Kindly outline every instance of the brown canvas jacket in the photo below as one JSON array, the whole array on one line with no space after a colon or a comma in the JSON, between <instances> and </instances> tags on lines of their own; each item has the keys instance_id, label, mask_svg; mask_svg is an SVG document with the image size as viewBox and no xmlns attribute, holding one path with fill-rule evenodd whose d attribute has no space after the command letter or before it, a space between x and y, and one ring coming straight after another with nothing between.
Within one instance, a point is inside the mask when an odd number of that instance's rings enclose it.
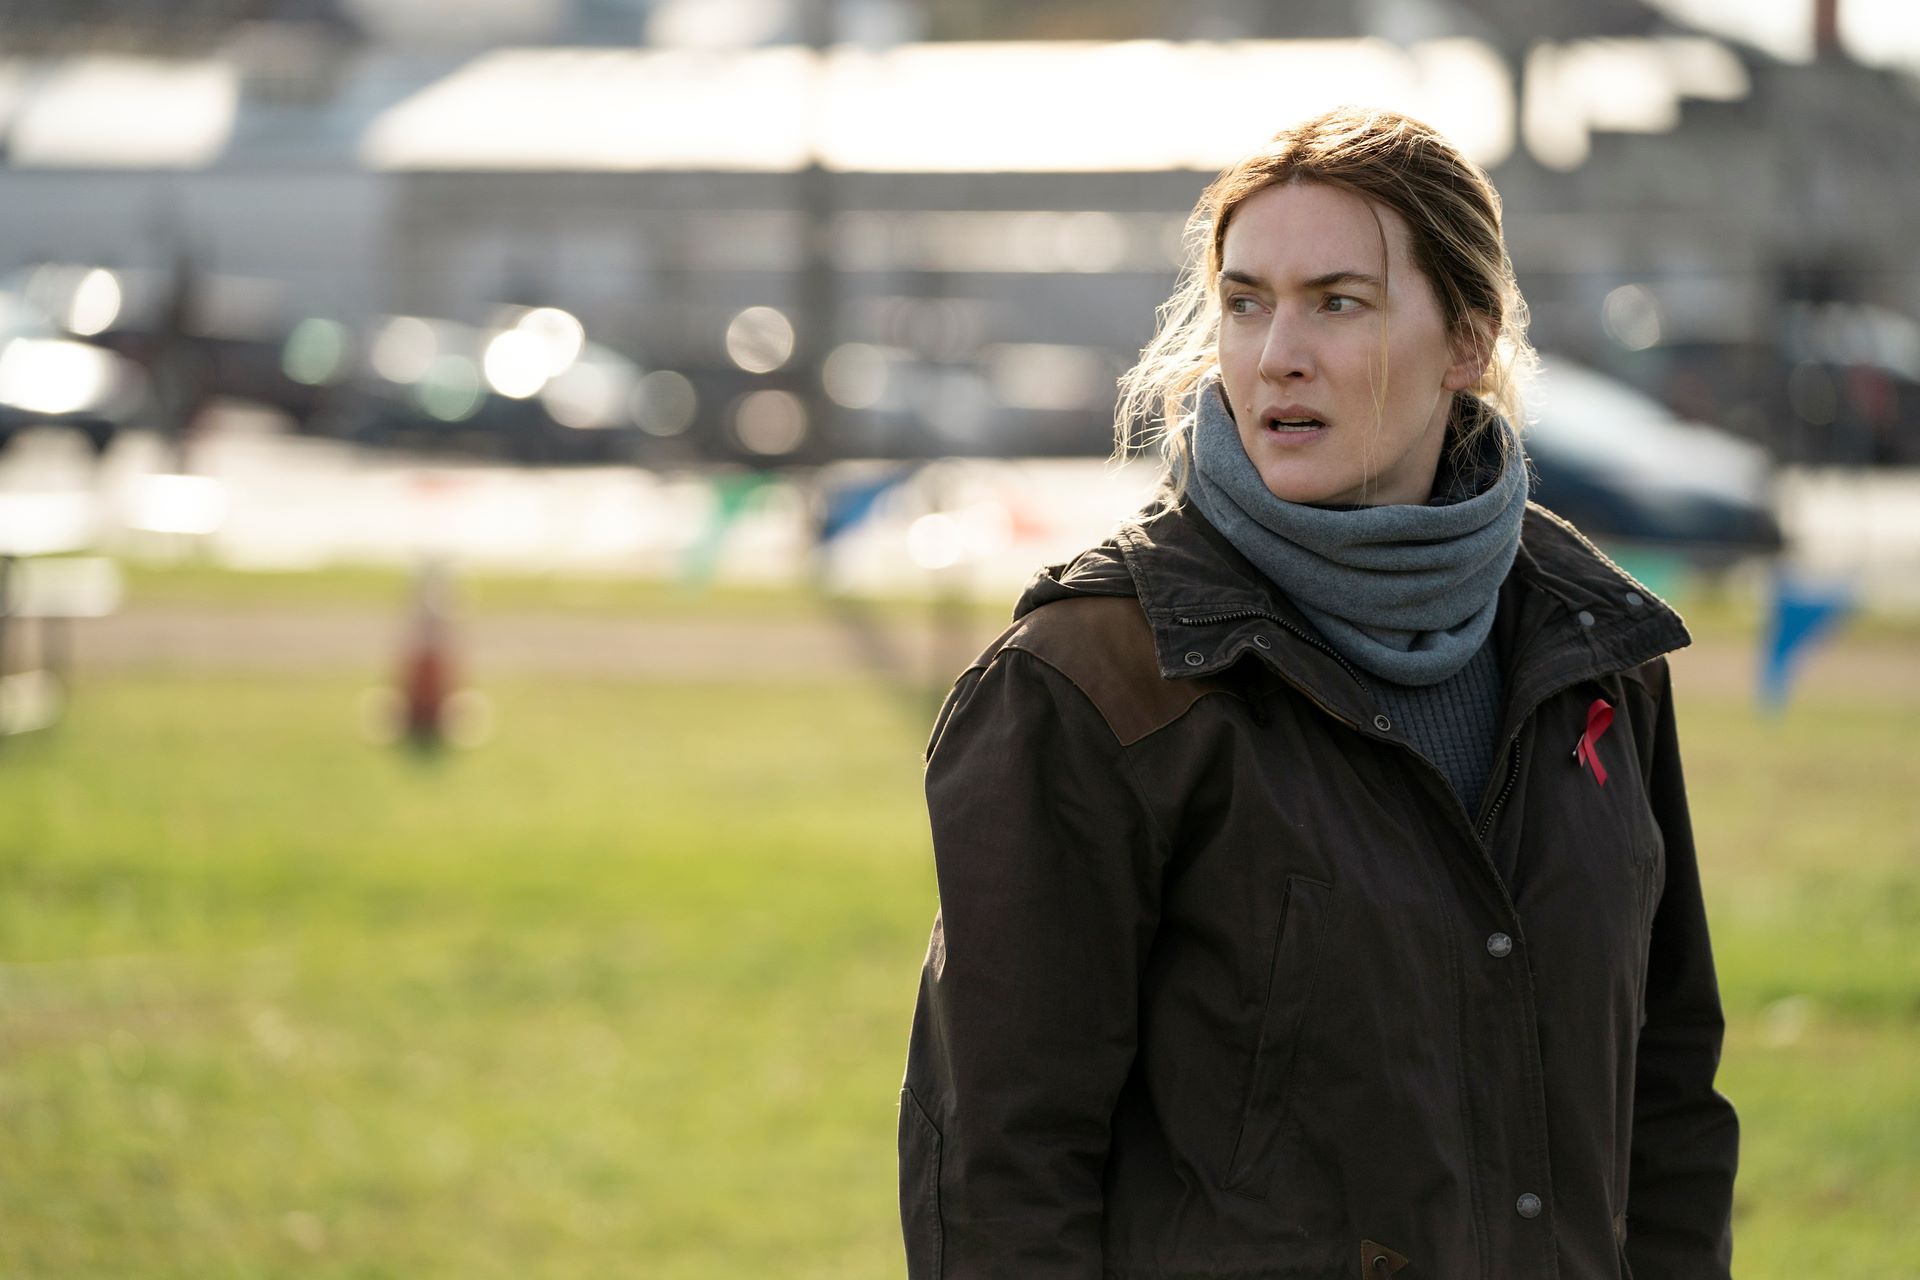
<instances>
[{"instance_id":1,"label":"brown canvas jacket","mask_svg":"<svg viewBox=\"0 0 1920 1280\"><path fill-rule=\"evenodd\" d=\"M940 900L915 1015L900 1110L900 1203L911 1280L1096 1280L1107 1278L1711 1280L1728 1276L1737 1121L1713 1087L1723 1025L1694 855L1665 654L1690 640L1679 618L1550 512L1529 507L1519 556L1501 590L1495 633L1507 678L1501 746L1486 792L1469 809L1374 703L1366 677L1326 648L1300 613L1191 508L1161 512L1033 582L1006 631L955 684L932 733L926 781ZM1593 744L1606 782L1576 752L1597 700L1614 716Z\"/></svg>"}]
</instances>

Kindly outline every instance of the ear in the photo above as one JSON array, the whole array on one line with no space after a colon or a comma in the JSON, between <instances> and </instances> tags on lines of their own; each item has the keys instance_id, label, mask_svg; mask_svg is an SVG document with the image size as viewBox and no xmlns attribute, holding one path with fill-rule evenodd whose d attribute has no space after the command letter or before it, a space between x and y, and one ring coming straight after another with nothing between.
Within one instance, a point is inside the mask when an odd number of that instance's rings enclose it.
<instances>
[{"instance_id":1,"label":"ear","mask_svg":"<svg viewBox=\"0 0 1920 1280\"><path fill-rule=\"evenodd\" d=\"M1490 364L1497 336L1497 326L1491 318L1479 313L1471 313L1453 335L1452 345L1455 358L1443 376L1443 388L1451 393L1470 389L1478 383Z\"/></svg>"}]
</instances>

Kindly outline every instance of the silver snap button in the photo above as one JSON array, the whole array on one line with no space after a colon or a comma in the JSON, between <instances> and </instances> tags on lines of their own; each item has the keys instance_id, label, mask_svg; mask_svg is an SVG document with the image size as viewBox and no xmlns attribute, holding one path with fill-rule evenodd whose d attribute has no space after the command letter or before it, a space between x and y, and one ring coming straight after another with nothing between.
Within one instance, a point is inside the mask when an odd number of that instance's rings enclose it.
<instances>
[{"instance_id":1,"label":"silver snap button","mask_svg":"<svg viewBox=\"0 0 1920 1280\"><path fill-rule=\"evenodd\" d=\"M1594 625L1595 620L1594 615L1590 612L1583 610L1576 615L1577 622L1583 627L1590 627Z\"/></svg>"},{"instance_id":2,"label":"silver snap button","mask_svg":"<svg viewBox=\"0 0 1920 1280\"><path fill-rule=\"evenodd\" d=\"M1187 665L1196 667L1204 664L1205 658L1203 654L1197 651L1190 651L1185 654L1184 659Z\"/></svg>"},{"instance_id":3,"label":"silver snap button","mask_svg":"<svg viewBox=\"0 0 1920 1280\"><path fill-rule=\"evenodd\" d=\"M1624 601L1631 607L1638 608L1644 604L1644 599L1638 592L1629 592L1624 597Z\"/></svg>"},{"instance_id":4,"label":"silver snap button","mask_svg":"<svg viewBox=\"0 0 1920 1280\"><path fill-rule=\"evenodd\" d=\"M1258 647L1262 649L1271 649L1271 642L1265 635L1255 635L1252 642Z\"/></svg>"},{"instance_id":5,"label":"silver snap button","mask_svg":"<svg viewBox=\"0 0 1920 1280\"><path fill-rule=\"evenodd\" d=\"M1489 936L1486 942L1486 949L1490 955L1496 958L1503 958L1509 955L1513 948L1513 941L1510 936L1502 932L1495 932Z\"/></svg>"},{"instance_id":6,"label":"silver snap button","mask_svg":"<svg viewBox=\"0 0 1920 1280\"><path fill-rule=\"evenodd\" d=\"M1375 715L1372 723L1376 729L1382 732L1388 732L1392 727L1392 722L1385 714Z\"/></svg>"},{"instance_id":7,"label":"silver snap button","mask_svg":"<svg viewBox=\"0 0 1920 1280\"><path fill-rule=\"evenodd\" d=\"M1536 1218L1541 1213L1542 1203L1539 1197L1532 1193L1525 1193L1520 1196L1516 1202L1516 1210L1521 1217L1529 1219Z\"/></svg>"}]
</instances>

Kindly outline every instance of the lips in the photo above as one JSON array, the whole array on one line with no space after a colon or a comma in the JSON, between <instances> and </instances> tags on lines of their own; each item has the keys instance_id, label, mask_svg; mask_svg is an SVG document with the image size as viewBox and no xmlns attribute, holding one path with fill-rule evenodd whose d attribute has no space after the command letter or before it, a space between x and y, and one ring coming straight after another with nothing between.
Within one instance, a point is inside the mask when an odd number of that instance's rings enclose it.
<instances>
[{"instance_id":1,"label":"lips","mask_svg":"<svg viewBox=\"0 0 1920 1280\"><path fill-rule=\"evenodd\" d=\"M1291 404L1268 408L1263 414L1261 421L1266 430L1279 434L1292 434L1307 433L1323 429L1327 426L1326 421L1314 411L1304 406Z\"/></svg>"}]
</instances>

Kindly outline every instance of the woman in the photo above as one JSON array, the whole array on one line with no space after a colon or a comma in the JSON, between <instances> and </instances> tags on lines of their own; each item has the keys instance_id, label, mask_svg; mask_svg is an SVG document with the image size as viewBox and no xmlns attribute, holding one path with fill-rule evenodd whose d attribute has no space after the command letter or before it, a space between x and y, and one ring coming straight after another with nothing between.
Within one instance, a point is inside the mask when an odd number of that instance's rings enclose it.
<instances>
[{"instance_id":1,"label":"woman","mask_svg":"<svg viewBox=\"0 0 1920 1280\"><path fill-rule=\"evenodd\" d=\"M911 1277L1450 1277L1726 1277L1736 1119L1713 1085L1723 1027L1694 858L1665 654L1689 641L1680 619L1561 520L1527 502L1514 381L1531 357L1492 186L1433 130L1393 113L1340 111L1287 131L1213 182L1194 213L1195 261L1141 362L1124 382L1121 423L1157 418L1170 467L1163 500L1107 543L1038 576L1016 608L1016 623L956 682L929 743L927 789L941 904L924 970L901 1103L901 1204Z\"/></svg>"}]
</instances>

